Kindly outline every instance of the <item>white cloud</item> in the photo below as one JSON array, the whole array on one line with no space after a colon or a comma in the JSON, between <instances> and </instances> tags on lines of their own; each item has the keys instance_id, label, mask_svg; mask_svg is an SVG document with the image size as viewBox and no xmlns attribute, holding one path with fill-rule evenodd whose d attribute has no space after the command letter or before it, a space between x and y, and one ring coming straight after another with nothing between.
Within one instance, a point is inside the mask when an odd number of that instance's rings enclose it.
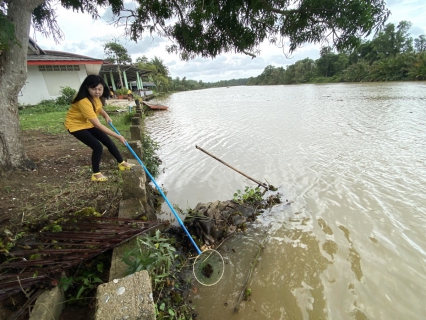
<instances>
[{"instance_id":1,"label":"white cloud","mask_svg":"<svg viewBox=\"0 0 426 320\"><path fill-rule=\"evenodd\" d=\"M71 52L98 58L104 58L103 44L114 39L119 39L120 43L126 47L133 60L144 55L150 59L156 57L160 58L169 69L172 77L186 78L193 80L201 80L205 82L252 77L261 74L266 66L271 65L284 67L302 59L309 58L315 60L319 58L319 45L307 45L298 49L289 58L284 54L286 48L280 48L265 42L260 47L261 51L259 57L253 59L248 56L240 54L223 54L214 59L203 58L199 57L189 61L181 61L178 55L167 53L166 46L170 44L169 40L157 37L148 34L136 43L126 39L123 29L119 28L108 22L112 17L110 9L105 9L100 12L101 19L94 20L88 15L74 12L58 7L58 23L66 38L58 45L50 38L46 38L36 33L36 40L43 49ZM421 34L426 34L426 23L423 15L426 11L426 0L387 0L388 6L392 13L388 21L397 24L404 19L413 23L413 27L410 31L413 37L417 37Z\"/></svg>"},{"instance_id":2,"label":"white cloud","mask_svg":"<svg viewBox=\"0 0 426 320\"><path fill-rule=\"evenodd\" d=\"M402 21L409 21L414 25L410 30L410 32L413 37L417 37L422 34L426 34L426 25L424 15L426 12L426 1L422 0L388 0L387 4L391 12L391 14L387 22L392 23L396 25Z\"/></svg>"}]
</instances>

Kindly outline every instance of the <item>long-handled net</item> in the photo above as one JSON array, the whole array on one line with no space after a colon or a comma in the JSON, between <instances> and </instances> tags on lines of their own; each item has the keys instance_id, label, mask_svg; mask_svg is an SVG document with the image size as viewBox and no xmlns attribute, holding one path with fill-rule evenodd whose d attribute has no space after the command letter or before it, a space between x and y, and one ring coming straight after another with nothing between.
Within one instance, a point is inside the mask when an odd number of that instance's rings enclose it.
<instances>
[{"instance_id":1,"label":"long-handled net","mask_svg":"<svg viewBox=\"0 0 426 320\"><path fill-rule=\"evenodd\" d=\"M219 282L223 275L224 271L224 262L223 258L218 251L211 249L205 250L203 253L198 247L194 240L184 225L182 221L165 195L151 174L134 151L126 141L125 144L128 149L143 168L145 172L154 184L161 195L171 210L180 225L185 232L192 244L196 250L198 255L193 265L193 272L196 279L200 284L207 286L211 286ZM116 133L120 136L119 132L110 121L109 124Z\"/></svg>"},{"instance_id":2,"label":"long-handled net","mask_svg":"<svg viewBox=\"0 0 426 320\"><path fill-rule=\"evenodd\" d=\"M197 281L201 284L206 286L210 286L214 285L220 281L223 275L224 271L224 262L223 258L219 252L212 249L208 249L199 254L196 259L193 265L193 273Z\"/></svg>"}]
</instances>

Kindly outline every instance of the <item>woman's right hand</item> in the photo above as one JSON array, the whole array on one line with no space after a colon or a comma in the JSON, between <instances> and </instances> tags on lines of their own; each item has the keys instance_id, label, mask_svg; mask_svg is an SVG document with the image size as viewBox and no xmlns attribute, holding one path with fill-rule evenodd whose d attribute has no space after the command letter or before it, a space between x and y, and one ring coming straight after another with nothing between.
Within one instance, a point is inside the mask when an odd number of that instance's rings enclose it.
<instances>
[{"instance_id":1,"label":"woman's right hand","mask_svg":"<svg viewBox=\"0 0 426 320\"><path fill-rule=\"evenodd\" d=\"M119 135L118 135L117 139L123 144L126 145L126 140L123 136Z\"/></svg>"}]
</instances>

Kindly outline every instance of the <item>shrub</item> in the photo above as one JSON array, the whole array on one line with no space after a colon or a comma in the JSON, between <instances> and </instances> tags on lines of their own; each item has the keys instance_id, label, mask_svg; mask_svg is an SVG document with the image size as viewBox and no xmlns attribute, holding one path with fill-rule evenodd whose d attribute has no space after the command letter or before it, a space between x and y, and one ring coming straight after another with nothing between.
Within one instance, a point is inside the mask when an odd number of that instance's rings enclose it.
<instances>
[{"instance_id":1,"label":"shrub","mask_svg":"<svg viewBox=\"0 0 426 320\"><path fill-rule=\"evenodd\" d=\"M66 86L67 87L61 87L60 94L61 92L61 96L56 99L56 103L60 105L65 105L69 106L77 93L78 92L74 89L70 87Z\"/></svg>"},{"instance_id":2,"label":"shrub","mask_svg":"<svg viewBox=\"0 0 426 320\"><path fill-rule=\"evenodd\" d=\"M127 87L123 87L119 89L117 89L115 93L118 95L127 95L129 89L125 88Z\"/></svg>"},{"instance_id":3,"label":"shrub","mask_svg":"<svg viewBox=\"0 0 426 320\"><path fill-rule=\"evenodd\" d=\"M151 138L148 134L143 134L142 141L142 146L144 151L143 156L143 161L147 169L151 174L154 177L158 176L159 172L159 164L160 166L161 161L156 154L156 152L159 148L159 146L157 142L152 139Z\"/></svg>"},{"instance_id":4,"label":"shrub","mask_svg":"<svg viewBox=\"0 0 426 320\"><path fill-rule=\"evenodd\" d=\"M127 274L132 274L146 269L153 280L154 289L158 288L158 286L164 285L164 278L171 275L173 263L176 256L176 249L170 244L168 239L163 237L159 229L157 229L154 236L147 235L142 238L137 238L137 246L126 253L122 259L128 266Z\"/></svg>"}]
</instances>

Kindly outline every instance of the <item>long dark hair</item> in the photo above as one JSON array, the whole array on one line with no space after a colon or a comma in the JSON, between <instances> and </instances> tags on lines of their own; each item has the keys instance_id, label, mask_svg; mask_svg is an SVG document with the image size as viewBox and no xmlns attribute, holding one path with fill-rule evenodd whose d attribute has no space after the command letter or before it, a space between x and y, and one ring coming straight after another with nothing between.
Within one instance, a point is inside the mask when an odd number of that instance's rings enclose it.
<instances>
[{"instance_id":1,"label":"long dark hair","mask_svg":"<svg viewBox=\"0 0 426 320\"><path fill-rule=\"evenodd\" d=\"M96 111L94 102L92 97L88 89L89 88L94 88L98 86L100 84L102 84L103 88L103 93L101 97L100 98L102 102L103 106L105 104L105 100L109 98L110 96L109 88L107 86L104 80L101 76L97 75L88 75L82 83L76 96L71 103L75 103L85 98L87 98L91 101L93 108L94 111Z\"/></svg>"}]
</instances>

